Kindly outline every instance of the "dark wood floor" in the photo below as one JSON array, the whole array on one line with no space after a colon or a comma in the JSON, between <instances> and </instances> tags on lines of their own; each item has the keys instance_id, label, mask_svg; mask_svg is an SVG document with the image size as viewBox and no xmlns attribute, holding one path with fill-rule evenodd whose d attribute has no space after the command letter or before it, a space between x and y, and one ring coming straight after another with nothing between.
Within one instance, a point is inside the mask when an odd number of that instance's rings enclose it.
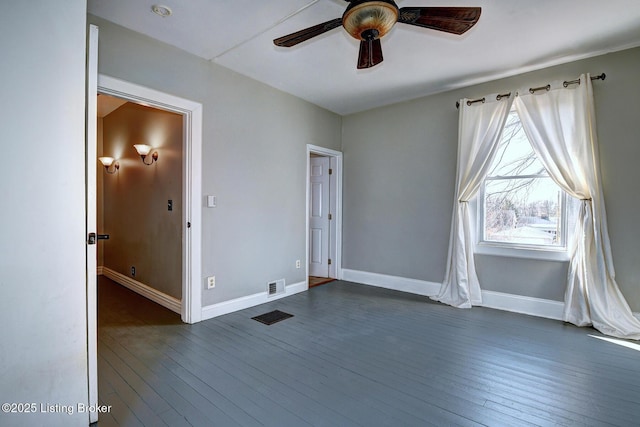
<instances>
[{"instance_id":1,"label":"dark wood floor","mask_svg":"<svg viewBox=\"0 0 640 427\"><path fill-rule=\"evenodd\" d=\"M101 276L99 280L99 402L113 407L109 414L101 415L99 426L372 426L483 425L492 426L557 425L598 426L603 425L640 426L640 351L590 337L599 333L590 328L578 328L560 322L482 308L462 310L434 303L420 296L339 281L320 286L303 293L193 325L181 324L179 317ZM269 327L250 318L277 309L295 315Z\"/></svg>"},{"instance_id":2,"label":"dark wood floor","mask_svg":"<svg viewBox=\"0 0 640 427\"><path fill-rule=\"evenodd\" d=\"M322 277L308 276L308 283L310 288L312 287L321 285L332 282L333 281L337 279L335 279L326 277Z\"/></svg>"}]
</instances>

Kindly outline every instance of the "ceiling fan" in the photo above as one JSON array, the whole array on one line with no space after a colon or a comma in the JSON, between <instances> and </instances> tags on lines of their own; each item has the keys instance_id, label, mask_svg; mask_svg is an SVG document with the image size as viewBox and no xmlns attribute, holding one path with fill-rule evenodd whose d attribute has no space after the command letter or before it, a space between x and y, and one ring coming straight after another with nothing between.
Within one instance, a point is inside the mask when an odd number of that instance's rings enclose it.
<instances>
[{"instance_id":1,"label":"ceiling fan","mask_svg":"<svg viewBox=\"0 0 640 427\"><path fill-rule=\"evenodd\" d=\"M360 47L357 68L361 69L373 67L383 61L380 38L389 32L396 22L423 27L454 34L461 35L474 26L479 19L481 12L481 7L405 7L399 8L393 0L345 0L350 3L341 17L293 33L273 40L276 46L291 47L342 25L352 37L360 40Z\"/></svg>"}]
</instances>

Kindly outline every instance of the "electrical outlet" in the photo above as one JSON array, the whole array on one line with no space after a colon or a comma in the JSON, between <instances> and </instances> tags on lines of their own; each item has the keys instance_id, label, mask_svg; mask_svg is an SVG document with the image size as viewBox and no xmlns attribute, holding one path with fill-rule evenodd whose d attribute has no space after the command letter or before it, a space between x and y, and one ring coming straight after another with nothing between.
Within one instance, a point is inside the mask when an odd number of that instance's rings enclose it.
<instances>
[{"instance_id":1,"label":"electrical outlet","mask_svg":"<svg viewBox=\"0 0 640 427\"><path fill-rule=\"evenodd\" d=\"M296 261L295 265L297 269L301 268L301 262L300 260L296 260Z\"/></svg>"},{"instance_id":2,"label":"electrical outlet","mask_svg":"<svg viewBox=\"0 0 640 427\"><path fill-rule=\"evenodd\" d=\"M215 288L215 276L211 276L207 277L207 289L211 289Z\"/></svg>"},{"instance_id":3,"label":"electrical outlet","mask_svg":"<svg viewBox=\"0 0 640 427\"><path fill-rule=\"evenodd\" d=\"M136 269L135 266L132 266L131 269L131 276L135 277L136 273Z\"/></svg>"}]
</instances>

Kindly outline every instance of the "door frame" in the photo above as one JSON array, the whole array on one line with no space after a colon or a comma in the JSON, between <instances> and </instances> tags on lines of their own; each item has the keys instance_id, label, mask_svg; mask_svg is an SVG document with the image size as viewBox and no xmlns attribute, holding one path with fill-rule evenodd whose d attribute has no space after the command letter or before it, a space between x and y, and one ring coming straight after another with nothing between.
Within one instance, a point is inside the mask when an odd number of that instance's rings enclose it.
<instances>
[{"instance_id":1,"label":"door frame","mask_svg":"<svg viewBox=\"0 0 640 427\"><path fill-rule=\"evenodd\" d=\"M342 279L342 264L341 260L342 256L342 187L343 165L343 156L342 152L319 146L307 144L306 153L306 175L305 222L306 226L305 239L306 251L305 274L305 279L308 287L310 248L309 223L310 171L310 161L312 154L330 158L330 166L333 170L332 176L334 180L335 186L330 183L330 188L335 190L330 199L334 204L335 208L332 214L333 217L330 223L330 235L329 256L333 262L329 268L329 277L337 279Z\"/></svg>"},{"instance_id":2,"label":"door frame","mask_svg":"<svg viewBox=\"0 0 640 427\"><path fill-rule=\"evenodd\" d=\"M182 284L181 317L183 322L191 324L202 320L201 285L201 220L202 216L201 207L202 168L200 159L202 158L202 104L132 83L99 73L97 92L124 99L139 104L177 113L183 115L183 210L182 215L184 231L182 239Z\"/></svg>"}]
</instances>

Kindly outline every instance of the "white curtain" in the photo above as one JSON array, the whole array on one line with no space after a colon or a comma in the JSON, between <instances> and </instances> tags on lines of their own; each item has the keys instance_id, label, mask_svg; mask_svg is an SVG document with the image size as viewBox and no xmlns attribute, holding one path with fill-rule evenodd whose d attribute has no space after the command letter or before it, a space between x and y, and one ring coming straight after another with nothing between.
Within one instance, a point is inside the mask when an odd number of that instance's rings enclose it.
<instances>
[{"instance_id":1,"label":"white curtain","mask_svg":"<svg viewBox=\"0 0 640 427\"><path fill-rule=\"evenodd\" d=\"M459 131L455 202L453 210L449 249L445 278L438 295L430 298L460 308L468 308L482 303L480 287L475 268L474 257L475 241L472 230L472 222L468 203L477 193L490 167L498 147L504 125L509 113L512 103L511 97L497 101L495 96L486 97L489 101L467 105L467 99L460 100L459 121Z\"/></svg>"},{"instance_id":2,"label":"white curtain","mask_svg":"<svg viewBox=\"0 0 640 427\"><path fill-rule=\"evenodd\" d=\"M537 155L554 181L570 195L581 201L575 233L570 246L570 264L565 299L564 320L580 326L592 325L605 334L623 338L640 339L640 321L636 319L616 283L607 226L599 163L593 96L590 75L580 75L580 83L564 88L561 82L553 83L550 90L536 91L533 95L527 90L521 91L514 102L525 131Z\"/></svg>"}]
</instances>

